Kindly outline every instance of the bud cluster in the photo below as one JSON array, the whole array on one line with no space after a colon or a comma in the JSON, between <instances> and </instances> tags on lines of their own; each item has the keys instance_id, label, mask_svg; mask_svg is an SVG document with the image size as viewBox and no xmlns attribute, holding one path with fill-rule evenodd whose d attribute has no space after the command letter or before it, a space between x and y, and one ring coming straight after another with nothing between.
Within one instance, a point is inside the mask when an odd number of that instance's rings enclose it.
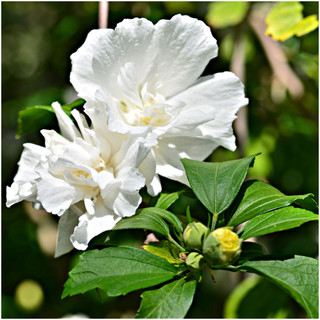
<instances>
[{"instance_id":1,"label":"bud cluster","mask_svg":"<svg viewBox=\"0 0 320 320\"><path fill-rule=\"evenodd\" d=\"M199 270L207 263L213 266L224 265L229 265L240 255L241 249L241 239L239 239L238 235L226 227L219 228L211 232L206 226L199 222L193 222L188 224L183 234L183 238L187 248L191 251L187 257L186 263L190 270L195 271Z\"/></svg>"}]
</instances>

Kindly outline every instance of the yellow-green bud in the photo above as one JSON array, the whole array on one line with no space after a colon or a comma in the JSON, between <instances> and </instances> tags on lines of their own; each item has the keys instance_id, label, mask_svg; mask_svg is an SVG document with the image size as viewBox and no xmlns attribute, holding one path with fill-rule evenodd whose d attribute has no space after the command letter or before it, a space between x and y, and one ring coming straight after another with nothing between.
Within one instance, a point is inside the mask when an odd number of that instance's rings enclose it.
<instances>
[{"instance_id":1,"label":"yellow-green bud","mask_svg":"<svg viewBox=\"0 0 320 320\"><path fill-rule=\"evenodd\" d=\"M218 228L209 234L204 242L203 249L203 254L207 261L213 265L228 265L240 255L241 249L241 245L242 241L237 234L232 231L228 228Z\"/></svg>"},{"instance_id":2,"label":"yellow-green bud","mask_svg":"<svg viewBox=\"0 0 320 320\"><path fill-rule=\"evenodd\" d=\"M203 256L200 254L196 252L192 252L187 256L186 263L189 269L193 271L197 271L201 269L204 265L205 264L205 260Z\"/></svg>"},{"instance_id":3,"label":"yellow-green bud","mask_svg":"<svg viewBox=\"0 0 320 320\"><path fill-rule=\"evenodd\" d=\"M189 224L188 224L183 234L183 238L188 248L195 250L201 251L203 244L203 242L207 234L208 230L206 226L199 222L193 222Z\"/></svg>"}]
</instances>

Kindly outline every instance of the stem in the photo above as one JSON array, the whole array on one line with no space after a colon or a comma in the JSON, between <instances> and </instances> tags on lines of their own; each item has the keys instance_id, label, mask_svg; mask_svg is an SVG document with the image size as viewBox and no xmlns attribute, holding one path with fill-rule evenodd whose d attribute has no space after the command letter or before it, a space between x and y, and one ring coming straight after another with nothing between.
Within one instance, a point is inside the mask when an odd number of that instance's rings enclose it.
<instances>
[{"instance_id":1,"label":"stem","mask_svg":"<svg viewBox=\"0 0 320 320\"><path fill-rule=\"evenodd\" d=\"M215 229L218 217L218 214L216 213L214 213L212 217L211 231L213 231Z\"/></svg>"},{"instance_id":2,"label":"stem","mask_svg":"<svg viewBox=\"0 0 320 320\"><path fill-rule=\"evenodd\" d=\"M227 270L232 272L236 272L240 271L238 267L232 266L230 265L222 268L213 269L215 268L212 269L214 270Z\"/></svg>"},{"instance_id":3,"label":"stem","mask_svg":"<svg viewBox=\"0 0 320 320\"><path fill-rule=\"evenodd\" d=\"M108 1L100 1L99 4L99 28L107 28L108 22Z\"/></svg>"},{"instance_id":4,"label":"stem","mask_svg":"<svg viewBox=\"0 0 320 320\"><path fill-rule=\"evenodd\" d=\"M168 235L168 240L178 247L181 251L185 252L187 250L184 248L175 241L171 236L172 235Z\"/></svg>"}]
</instances>

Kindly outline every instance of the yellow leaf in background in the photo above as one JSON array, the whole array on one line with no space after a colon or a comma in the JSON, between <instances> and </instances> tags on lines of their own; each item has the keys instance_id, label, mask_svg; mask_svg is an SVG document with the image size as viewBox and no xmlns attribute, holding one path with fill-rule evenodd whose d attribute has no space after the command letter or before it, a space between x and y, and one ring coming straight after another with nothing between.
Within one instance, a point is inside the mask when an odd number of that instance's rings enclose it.
<instances>
[{"instance_id":1,"label":"yellow leaf in background","mask_svg":"<svg viewBox=\"0 0 320 320\"><path fill-rule=\"evenodd\" d=\"M269 13L266 18L267 28L265 32L266 35L270 35L273 39L277 40L284 41L295 35L301 36L314 30L318 25L318 21L316 15L313 15L303 19L303 5L298 2L293 2L282 2L274 6Z\"/></svg>"},{"instance_id":2,"label":"yellow leaf in background","mask_svg":"<svg viewBox=\"0 0 320 320\"><path fill-rule=\"evenodd\" d=\"M310 32L314 30L318 27L319 23L316 15L311 15L301 20L303 21L300 21L296 28L296 35L300 37L301 36Z\"/></svg>"},{"instance_id":3,"label":"yellow leaf in background","mask_svg":"<svg viewBox=\"0 0 320 320\"><path fill-rule=\"evenodd\" d=\"M241 1L237 2L227 1L229 2L216 2L210 3L206 17L206 20L208 23L216 28L223 28L236 25L243 21L247 13L249 7L249 3Z\"/></svg>"}]
</instances>

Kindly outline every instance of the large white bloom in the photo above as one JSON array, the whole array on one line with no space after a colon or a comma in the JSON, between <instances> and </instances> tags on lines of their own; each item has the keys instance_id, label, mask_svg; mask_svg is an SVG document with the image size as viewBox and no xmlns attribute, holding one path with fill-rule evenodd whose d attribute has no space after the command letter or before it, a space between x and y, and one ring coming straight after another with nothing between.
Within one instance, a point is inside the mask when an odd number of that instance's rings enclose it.
<instances>
[{"instance_id":1,"label":"large white bloom","mask_svg":"<svg viewBox=\"0 0 320 320\"><path fill-rule=\"evenodd\" d=\"M248 102L244 95L243 85L233 73L226 72L199 78L207 64L211 59L217 56L218 48L209 28L201 21L187 16L176 15L170 20L161 20L155 25L145 19L125 20L117 25L116 30L108 29L93 30L89 33L85 42L71 57L72 63L71 81L80 96L89 101L86 108L92 108L91 100L98 100L108 113L108 122L110 130L124 133L128 132L141 133L151 126L153 131L158 137L158 143L153 149L146 161L150 167L152 160L156 163L156 173L183 183L188 183L180 159L184 157L203 161L216 148L220 145L231 150L235 150L235 139L232 128L232 123L236 117L236 112ZM148 189L151 194L156 194L161 188L156 175Z\"/></svg>"},{"instance_id":2,"label":"large white bloom","mask_svg":"<svg viewBox=\"0 0 320 320\"><path fill-rule=\"evenodd\" d=\"M25 144L19 164L19 168L11 187L7 187L7 207L23 200L28 200L42 205L45 210L61 217L59 221L59 231L56 256L66 253L74 247L81 250L86 249L90 240L97 235L112 228L121 218L134 215L136 210L141 202L139 191L145 184L145 177L139 172L138 168L156 142L154 134L148 133L138 136L117 133L109 131L106 125L105 113L96 108L87 112L92 121L93 128L89 128L84 116L76 110L71 111L73 116L77 123L78 128L64 112L58 103L53 103L62 135L53 130L42 130L41 132L45 139L45 147L38 146L30 143ZM148 173L153 176L154 172Z\"/></svg>"}]
</instances>

